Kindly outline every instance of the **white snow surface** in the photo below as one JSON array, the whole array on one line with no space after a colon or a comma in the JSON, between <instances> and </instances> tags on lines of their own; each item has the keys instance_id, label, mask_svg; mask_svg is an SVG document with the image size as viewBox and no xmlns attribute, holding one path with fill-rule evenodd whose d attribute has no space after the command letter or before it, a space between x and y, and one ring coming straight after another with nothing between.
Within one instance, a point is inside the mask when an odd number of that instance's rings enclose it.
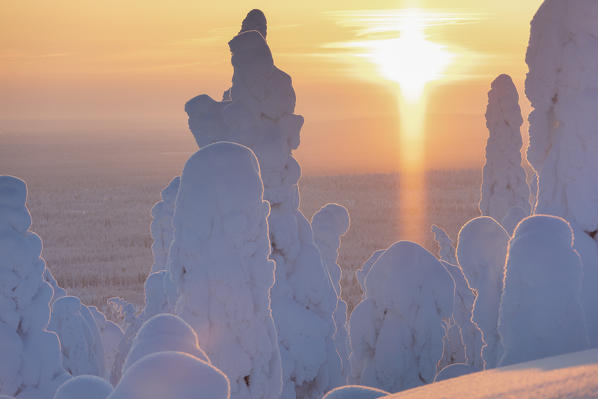
<instances>
[{"instance_id":1,"label":"white snow surface","mask_svg":"<svg viewBox=\"0 0 598 399\"><path fill-rule=\"evenodd\" d=\"M68 380L58 388L53 398L54 399L106 399L111 393L113 389L109 382L99 377L91 375L81 375Z\"/></svg>"},{"instance_id":2,"label":"white snow surface","mask_svg":"<svg viewBox=\"0 0 598 399\"><path fill-rule=\"evenodd\" d=\"M159 314L146 321L139 330L133 342L131 349L128 354L123 369L123 374L133 364L140 359L153 353L169 351L188 353L208 363L211 363L209 358L199 346L197 335L190 325L176 315L170 314Z\"/></svg>"},{"instance_id":3,"label":"white snow surface","mask_svg":"<svg viewBox=\"0 0 598 399\"><path fill-rule=\"evenodd\" d=\"M394 392L432 382L436 374L437 365L443 353L444 324L448 324L453 311L454 282L445 268L433 255L417 244L405 240L394 244L384 252L374 264L366 280L366 299L359 303L352 313L350 319L350 330L352 379L356 383Z\"/></svg>"},{"instance_id":4,"label":"white snow surface","mask_svg":"<svg viewBox=\"0 0 598 399\"><path fill-rule=\"evenodd\" d=\"M525 171L522 166L521 149L522 145L521 128L523 121L519 104L519 96L510 75L502 74L493 81L488 96L488 103L486 113L486 125L489 131L485 154L486 158L483 170L483 181L481 189L481 199L479 205L482 215L489 216L503 224L510 209L514 207L522 209L526 217L530 214L529 193ZM510 213L508 223L514 225L506 228L511 231L517 223L512 220L517 213Z\"/></svg>"},{"instance_id":5,"label":"white snow surface","mask_svg":"<svg viewBox=\"0 0 598 399\"><path fill-rule=\"evenodd\" d=\"M107 399L146 399L150 398L203 399L230 399L230 389L229 382L225 374L215 367L189 354L180 352L159 352L144 357L130 367L123 375L122 379Z\"/></svg>"},{"instance_id":6,"label":"white snow surface","mask_svg":"<svg viewBox=\"0 0 598 399\"><path fill-rule=\"evenodd\" d=\"M180 182L180 177L177 176L161 191L161 200L154 205L152 209L152 220L150 229L153 242L151 247L153 255L154 262L151 269L152 273L157 272L162 270L166 270L166 264L170 245L173 235L172 219L174 211L174 205Z\"/></svg>"},{"instance_id":7,"label":"white snow surface","mask_svg":"<svg viewBox=\"0 0 598 399\"><path fill-rule=\"evenodd\" d=\"M0 394L16 397L22 399L36 398L43 399L52 397L57 387L69 377L62 367L59 341L55 334L46 330L50 316L50 303L52 296L52 288L43 278L45 263L41 256L42 243L39 236L29 231L31 217L26 206L27 190L25 183L20 179L10 176L0 176L0 355Z\"/></svg>"},{"instance_id":8,"label":"white snow surface","mask_svg":"<svg viewBox=\"0 0 598 399\"><path fill-rule=\"evenodd\" d=\"M573 223L572 227L574 231L574 248L579 253L583 267L582 292L582 305L584 309L586 322L591 348L598 348L598 247L593 239L586 233Z\"/></svg>"},{"instance_id":9,"label":"white snow surface","mask_svg":"<svg viewBox=\"0 0 598 399\"><path fill-rule=\"evenodd\" d=\"M324 263L329 274L337 296L337 305L333 316L336 329L334 340L337 352L340 356L342 369L342 377L341 382L346 384L348 375L350 374L349 355L349 344L347 326L347 304L341 297L341 268L337 262L341 240L341 236L345 234L349 229L350 225L350 220L348 210L340 204L327 204L314 214L311 221L315 242L320 251Z\"/></svg>"},{"instance_id":10,"label":"white snow surface","mask_svg":"<svg viewBox=\"0 0 598 399\"><path fill-rule=\"evenodd\" d=\"M509 236L502 226L490 217L482 216L468 221L461 229L458 236L457 259L470 287L478 292L473 307L473 319L483 332L486 345L483 349L483 357L487 368L494 368L502 352L499 335L497 330L498 312L503 285L504 268Z\"/></svg>"},{"instance_id":11,"label":"white snow surface","mask_svg":"<svg viewBox=\"0 0 598 399\"><path fill-rule=\"evenodd\" d=\"M175 232L168 259L169 274L177 290L176 313L192 326L198 336L200 345L215 366L221 369L230 378L231 398L279 398L282 384L280 355L278 350L277 335L271 313L269 292L274 282L274 262L268 259L270 252L267 217L270 210L268 202L263 200L263 189L258 162L253 152L247 147L232 142L218 142L204 147L190 157L183 170L173 221Z\"/></svg>"},{"instance_id":12,"label":"white snow surface","mask_svg":"<svg viewBox=\"0 0 598 399\"><path fill-rule=\"evenodd\" d=\"M355 273L358 282L361 288L362 292L362 299L365 299L365 281L370 270L373 265L378 259L386 250L381 249L374 252Z\"/></svg>"},{"instance_id":13,"label":"white snow surface","mask_svg":"<svg viewBox=\"0 0 598 399\"><path fill-rule=\"evenodd\" d=\"M187 102L185 109L189 116L189 126L200 148L218 141L233 141L251 148L258 158L264 186L264 199L271 203L271 211L268 220L272 250L270 257L276 262L276 282L271 291L271 306L278 333L283 370L283 399L318 398L341 382L341 364L333 339L335 328L333 318L337 297L313 238L312 226L298 209L299 196L297 183L301 174L300 166L290 153L299 146L303 117L294 114L295 94L290 77L274 65L272 54L263 33L245 28L261 28L254 22L261 19L256 11L252 11L255 15L246 19L246 26L229 43L234 71L231 89L224 94L224 101L218 102L206 95L200 95Z\"/></svg>"},{"instance_id":14,"label":"white snow surface","mask_svg":"<svg viewBox=\"0 0 598 399\"><path fill-rule=\"evenodd\" d=\"M507 365L586 349L589 345L584 313L581 302L582 290L582 266L579 255L573 248L573 232L568 222L559 217L544 215L536 215L524 219L518 226L510 242L505 269L504 288L501 300L498 329L505 350L498 364Z\"/></svg>"},{"instance_id":15,"label":"white snow surface","mask_svg":"<svg viewBox=\"0 0 598 399\"><path fill-rule=\"evenodd\" d=\"M598 4L595 0L545 0L531 22L531 32L526 58L529 69L525 83L526 93L533 108L529 117L530 127L530 144L526 155L539 176L538 193L535 213L558 215L579 225L582 230L590 232L598 230L598 176L595 172L595 158L598 150L598 53Z\"/></svg>"},{"instance_id":16,"label":"white snow surface","mask_svg":"<svg viewBox=\"0 0 598 399\"><path fill-rule=\"evenodd\" d=\"M594 398L598 396L598 350L588 350L514 365L470 374L401 392L384 397L390 399L464 398L475 399L579 399Z\"/></svg>"},{"instance_id":17,"label":"white snow surface","mask_svg":"<svg viewBox=\"0 0 598 399\"><path fill-rule=\"evenodd\" d=\"M93 316L87 307L80 302L79 298L72 296L65 296L53 302L50 322L47 329L56 333L60 340L62 356L62 363L65 370L74 376L81 375L93 375L101 377L105 377L104 349L100 333Z\"/></svg>"}]
</instances>

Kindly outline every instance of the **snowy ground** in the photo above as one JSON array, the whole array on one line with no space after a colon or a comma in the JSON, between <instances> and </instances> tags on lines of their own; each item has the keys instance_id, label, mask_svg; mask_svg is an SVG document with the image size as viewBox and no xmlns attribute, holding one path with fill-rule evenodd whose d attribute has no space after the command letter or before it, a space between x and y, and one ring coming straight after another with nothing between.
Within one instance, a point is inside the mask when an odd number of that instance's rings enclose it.
<instances>
[{"instance_id":1,"label":"snowy ground","mask_svg":"<svg viewBox=\"0 0 598 399\"><path fill-rule=\"evenodd\" d=\"M504 399L512 399L591 398L598 398L598 349L585 351L518 364L512 366L479 372L413 389L385 397L391 399L456 398L483 399L499 398Z\"/></svg>"},{"instance_id":2,"label":"snowy ground","mask_svg":"<svg viewBox=\"0 0 598 399\"><path fill-rule=\"evenodd\" d=\"M142 140L127 133L110 135L99 134L90 139L80 135L66 134L54 136L23 132L15 133L7 132L0 136L0 171L5 174L13 174L26 180L29 187L28 205L33 219L32 230L40 234L44 243L43 256L60 283L85 303L103 308L106 298L117 295L138 304L143 302L143 284L152 264L150 227L152 206L160 197L160 192L173 176L179 174L185 161L196 148L189 133L189 142L174 142L165 136ZM398 175L394 174L367 175L303 176L300 182L301 209L308 219L326 202L338 202L347 207L351 215L351 228L342 241L339 265L354 269L362 264L374 250L385 248L402 237L399 229L402 223L398 201L399 196ZM481 169L429 172L426 196L431 200L420 210L427 215L427 225L437 224L445 228L454 240L459 226L478 214L477 205L481 176ZM427 231L424 246L436 253L436 248L431 231Z\"/></svg>"}]
</instances>

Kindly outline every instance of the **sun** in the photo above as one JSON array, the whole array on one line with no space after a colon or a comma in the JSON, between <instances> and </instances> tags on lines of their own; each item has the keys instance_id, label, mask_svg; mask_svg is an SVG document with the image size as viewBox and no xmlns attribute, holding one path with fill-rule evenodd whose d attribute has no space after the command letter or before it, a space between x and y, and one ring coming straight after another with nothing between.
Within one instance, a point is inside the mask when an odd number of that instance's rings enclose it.
<instances>
[{"instance_id":1,"label":"sun","mask_svg":"<svg viewBox=\"0 0 598 399\"><path fill-rule=\"evenodd\" d=\"M406 11L397 22L396 30L400 33L400 37L387 39L368 41L369 51L367 55L377 66L380 72L385 78L398 83L400 87L402 96L409 101L417 101L421 96L427 83L441 78L443 73L452 62L455 56L442 45L427 40L424 32L426 25L426 17L420 10L412 9Z\"/></svg>"}]
</instances>

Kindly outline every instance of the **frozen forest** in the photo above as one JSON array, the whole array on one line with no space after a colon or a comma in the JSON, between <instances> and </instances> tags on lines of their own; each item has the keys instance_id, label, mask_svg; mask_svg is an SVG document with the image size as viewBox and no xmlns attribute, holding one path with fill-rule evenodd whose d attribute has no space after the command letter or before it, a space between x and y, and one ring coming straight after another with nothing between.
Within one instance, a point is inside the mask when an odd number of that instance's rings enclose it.
<instances>
[{"instance_id":1,"label":"frozen forest","mask_svg":"<svg viewBox=\"0 0 598 399\"><path fill-rule=\"evenodd\" d=\"M161 192L161 199L150 211L153 262L145 279L145 306L139 307L117 296L107 300L111 315L67 292L56 280L42 257L42 238L32 231L26 182L14 176L0 175L0 398L29 399L321 399L346 399L458 397L598 397L598 176L591 165L598 152L598 6L597 0L545 0L532 21L526 61L529 68L524 91L533 108L529 117L529 146L524 153L520 96L510 76L502 73L489 83L486 123L488 136L479 201L479 216L467 221L453 238L440 226L431 226L440 250L435 255L419 243L402 240L378 250L355 272L344 268L338 253L344 236L351 230L351 217L344 204L324 203L309 221L299 209L301 167L293 155L299 144L304 117L295 113L296 99L291 77L278 67L268 43L268 23L262 10L250 10L239 31L228 43L234 72L231 87L224 87L221 99L199 94L183 105L197 150Z\"/></svg>"}]
</instances>

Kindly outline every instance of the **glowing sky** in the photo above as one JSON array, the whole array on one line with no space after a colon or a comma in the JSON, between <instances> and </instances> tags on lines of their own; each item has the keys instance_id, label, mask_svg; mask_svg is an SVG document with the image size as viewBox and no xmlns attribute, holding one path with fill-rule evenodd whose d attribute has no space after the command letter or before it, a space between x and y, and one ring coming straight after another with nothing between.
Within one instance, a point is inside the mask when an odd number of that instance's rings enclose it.
<instances>
[{"instance_id":1,"label":"glowing sky","mask_svg":"<svg viewBox=\"0 0 598 399\"><path fill-rule=\"evenodd\" d=\"M481 164L486 132L483 118L490 81L500 73L511 74L520 90L527 69L524 60L529 33L529 23L541 0L505 0L498 2L463 0L389 1L305 0L295 3L276 1L246 1L208 2L195 0L163 1L20 0L0 2L0 130L10 130L14 125L25 126L32 120L53 120L58 126L66 120L90 121L107 129L129 129L146 135L148 127L172 134L173 140L187 139L186 116L183 111L184 101L200 93L207 93L218 99L229 85L232 73L227 42L239 29L241 21L248 10L261 7L269 20L268 40L277 65L292 76L297 96L297 111L307 118L298 157L305 171L320 172L390 171L397 167L397 132L400 128L397 106L397 81L412 82L416 91L427 82L405 79L409 71L399 71L403 64L391 57L382 64L364 56L364 50L382 58L387 45L401 45L396 22L391 18L372 20L377 15L403 15L401 21L409 26L402 10L418 8L427 20L424 38L429 51L452 53L443 66L436 62L423 65L434 78L427 84L426 133L425 160L430 168L476 167ZM381 47L358 45L375 39Z\"/></svg>"}]
</instances>

